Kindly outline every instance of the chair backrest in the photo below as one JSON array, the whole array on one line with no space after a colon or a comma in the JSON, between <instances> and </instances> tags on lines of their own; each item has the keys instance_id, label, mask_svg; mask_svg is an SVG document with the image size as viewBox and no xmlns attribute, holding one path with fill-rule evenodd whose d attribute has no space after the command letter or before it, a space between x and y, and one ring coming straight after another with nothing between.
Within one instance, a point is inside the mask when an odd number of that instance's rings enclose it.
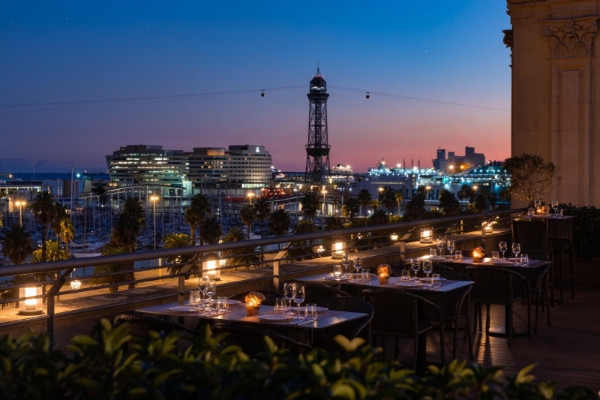
<instances>
[{"instance_id":1,"label":"chair backrest","mask_svg":"<svg viewBox=\"0 0 600 400\"><path fill-rule=\"evenodd\" d=\"M221 343L228 345L234 345L239 346L249 357L255 357L258 353L266 351L264 340L264 336L269 336L274 342L279 349L287 349L296 354L305 353L313 348L305 343L298 342L282 334L272 331L262 329L258 327L222 322L213 324L211 328L213 334L228 333Z\"/></svg>"},{"instance_id":2,"label":"chair backrest","mask_svg":"<svg viewBox=\"0 0 600 400\"><path fill-rule=\"evenodd\" d=\"M573 240L573 218L548 218L548 239L560 239Z\"/></svg>"},{"instance_id":3,"label":"chair backrest","mask_svg":"<svg viewBox=\"0 0 600 400\"><path fill-rule=\"evenodd\" d=\"M321 307L326 307L330 310L363 313L367 314L366 316L348 321L342 324L336 324L331 327L323 329L315 346L324 348L330 351L335 351L335 336L340 334L349 339L357 337L361 337L370 343L371 335L370 324L373 318L374 312L373 307L367 302L359 298L351 296L344 296L342 297L326 298L318 301L317 305Z\"/></svg>"},{"instance_id":4,"label":"chair backrest","mask_svg":"<svg viewBox=\"0 0 600 400\"><path fill-rule=\"evenodd\" d=\"M291 281L293 283L304 286L305 290L305 298L304 303L316 303L322 299L349 296L349 294L341 290L336 289L328 286L316 283L312 283L299 281Z\"/></svg>"},{"instance_id":5,"label":"chair backrest","mask_svg":"<svg viewBox=\"0 0 600 400\"><path fill-rule=\"evenodd\" d=\"M284 297L281 293L275 291L267 290L252 290L255 292L261 293L265 296L265 300L261 304L272 306L274 306L277 298ZM246 291L229 297L230 299L245 302L245 298L251 291Z\"/></svg>"},{"instance_id":6,"label":"chair backrest","mask_svg":"<svg viewBox=\"0 0 600 400\"><path fill-rule=\"evenodd\" d=\"M525 289L523 291L519 290L520 295L529 292L529 282L521 275L508 269L491 266L468 266L467 272L474 282L471 292L471 300L477 302L482 302L496 304L509 304L519 297L514 290L514 286L517 285Z\"/></svg>"},{"instance_id":7,"label":"chair backrest","mask_svg":"<svg viewBox=\"0 0 600 400\"><path fill-rule=\"evenodd\" d=\"M387 334L404 337L412 337L418 333L419 329L419 307L432 307L435 309L439 319L442 318L439 308L428 300L422 297L407 291L392 289L365 289L363 292L364 299L371 304L374 310L374 315L371 324L372 332L376 334Z\"/></svg>"},{"instance_id":8,"label":"chair backrest","mask_svg":"<svg viewBox=\"0 0 600 400\"><path fill-rule=\"evenodd\" d=\"M545 221L536 219L528 220L522 219L524 220L513 220L512 225L512 237L513 243L519 243L521 247L521 254L528 254L530 258L547 259L547 240L548 236L547 231L547 226Z\"/></svg>"}]
</instances>

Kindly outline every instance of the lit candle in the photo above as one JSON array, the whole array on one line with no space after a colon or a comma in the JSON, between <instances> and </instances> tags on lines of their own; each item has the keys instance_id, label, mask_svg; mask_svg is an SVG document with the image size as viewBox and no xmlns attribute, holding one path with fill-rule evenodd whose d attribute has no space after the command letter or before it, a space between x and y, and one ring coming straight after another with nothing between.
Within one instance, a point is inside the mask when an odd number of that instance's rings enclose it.
<instances>
[{"instance_id":1,"label":"lit candle","mask_svg":"<svg viewBox=\"0 0 600 400\"><path fill-rule=\"evenodd\" d=\"M253 316L254 314L255 308L255 304L253 301L249 301L251 302L246 303L246 315L249 316Z\"/></svg>"},{"instance_id":2,"label":"lit candle","mask_svg":"<svg viewBox=\"0 0 600 400\"><path fill-rule=\"evenodd\" d=\"M380 273L379 276L379 281L380 285L386 284L388 281L389 275L382 273Z\"/></svg>"}]
</instances>

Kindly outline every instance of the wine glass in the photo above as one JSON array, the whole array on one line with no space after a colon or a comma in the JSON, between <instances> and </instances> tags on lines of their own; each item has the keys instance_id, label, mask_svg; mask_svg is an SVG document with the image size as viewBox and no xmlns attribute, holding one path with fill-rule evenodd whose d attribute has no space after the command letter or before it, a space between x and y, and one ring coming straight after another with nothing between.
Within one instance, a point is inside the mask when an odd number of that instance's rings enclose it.
<instances>
[{"instance_id":1,"label":"wine glass","mask_svg":"<svg viewBox=\"0 0 600 400\"><path fill-rule=\"evenodd\" d=\"M445 239L442 237L438 237L437 240L437 247L439 250L440 257L441 256L443 256L443 251L445 244Z\"/></svg>"},{"instance_id":2,"label":"wine glass","mask_svg":"<svg viewBox=\"0 0 600 400\"><path fill-rule=\"evenodd\" d=\"M536 212L541 206L541 202L542 204L541 200L537 199L539 200L534 200L534 205L536 209Z\"/></svg>"},{"instance_id":3,"label":"wine glass","mask_svg":"<svg viewBox=\"0 0 600 400\"><path fill-rule=\"evenodd\" d=\"M285 308L287 313L291 308L291 304L293 297L294 290L295 284L293 283L285 283L283 288L284 294L285 299L287 300L287 304L290 306Z\"/></svg>"},{"instance_id":4,"label":"wine glass","mask_svg":"<svg viewBox=\"0 0 600 400\"><path fill-rule=\"evenodd\" d=\"M357 273L361 271L360 270L362 267L362 258L357 256L355 258L354 256L353 263L354 267Z\"/></svg>"},{"instance_id":5,"label":"wine glass","mask_svg":"<svg viewBox=\"0 0 600 400\"><path fill-rule=\"evenodd\" d=\"M554 215L557 216L558 212L558 208L559 204L558 200L554 199L556 200L552 200L551 205L554 210Z\"/></svg>"},{"instance_id":6,"label":"wine glass","mask_svg":"<svg viewBox=\"0 0 600 400\"><path fill-rule=\"evenodd\" d=\"M206 286L209 279L208 277L202 277L198 279L198 287L201 294L203 295L200 301L201 306L203 307L205 302L206 292Z\"/></svg>"},{"instance_id":7,"label":"wine glass","mask_svg":"<svg viewBox=\"0 0 600 400\"><path fill-rule=\"evenodd\" d=\"M505 259L505 253L507 250L507 242L505 241L500 241L499 244L499 249L501 253L502 251L502 258Z\"/></svg>"},{"instance_id":8,"label":"wine glass","mask_svg":"<svg viewBox=\"0 0 600 400\"><path fill-rule=\"evenodd\" d=\"M448 250L451 255L454 254L455 246L455 241L453 240L448 240L446 244Z\"/></svg>"},{"instance_id":9,"label":"wine glass","mask_svg":"<svg viewBox=\"0 0 600 400\"><path fill-rule=\"evenodd\" d=\"M297 302L298 312L298 318L300 318L300 306L303 301L304 301L305 297L305 290L304 286L300 285L294 285L293 296L293 300L296 304Z\"/></svg>"},{"instance_id":10,"label":"wine glass","mask_svg":"<svg viewBox=\"0 0 600 400\"><path fill-rule=\"evenodd\" d=\"M521 250L521 247L519 243L513 243L512 246L512 251L514 254L514 255L516 259Z\"/></svg>"},{"instance_id":11,"label":"wine glass","mask_svg":"<svg viewBox=\"0 0 600 400\"><path fill-rule=\"evenodd\" d=\"M417 274L420 268L420 264L419 259L414 258L412 259L411 260L411 268L412 270L415 274L415 280L418 280Z\"/></svg>"},{"instance_id":12,"label":"wine glass","mask_svg":"<svg viewBox=\"0 0 600 400\"><path fill-rule=\"evenodd\" d=\"M433 264L431 260L423 260L422 267L423 271L426 275L427 277L427 281L429 281L429 276L431 273L433 268Z\"/></svg>"},{"instance_id":13,"label":"wine glass","mask_svg":"<svg viewBox=\"0 0 600 400\"><path fill-rule=\"evenodd\" d=\"M209 298L208 302L208 306L210 309L212 301L212 298L216 293L217 288L216 281L212 280L209 279L207 283L206 284L206 294Z\"/></svg>"},{"instance_id":14,"label":"wine glass","mask_svg":"<svg viewBox=\"0 0 600 400\"><path fill-rule=\"evenodd\" d=\"M342 265L344 269L344 276L347 276L348 272L348 268L350 265L350 257L346 254L345 253L342 257Z\"/></svg>"}]
</instances>

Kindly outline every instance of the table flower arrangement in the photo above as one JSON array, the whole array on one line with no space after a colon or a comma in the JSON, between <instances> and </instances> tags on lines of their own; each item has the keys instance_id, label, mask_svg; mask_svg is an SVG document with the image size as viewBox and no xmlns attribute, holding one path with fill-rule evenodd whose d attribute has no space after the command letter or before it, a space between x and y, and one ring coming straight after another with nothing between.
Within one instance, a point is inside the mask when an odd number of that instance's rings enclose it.
<instances>
[{"instance_id":1,"label":"table flower arrangement","mask_svg":"<svg viewBox=\"0 0 600 400\"><path fill-rule=\"evenodd\" d=\"M380 284L385 284L389 282L389 277L391 273L391 269L389 265L387 264L381 264L377 267L377 271L379 278Z\"/></svg>"},{"instance_id":2,"label":"table flower arrangement","mask_svg":"<svg viewBox=\"0 0 600 400\"><path fill-rule=\"evenodd\" d=\"M258 292L251 291L245 296L246 312L247 316L252 316L259 313L261 303L265 300L265 296Z\"/></svg>"}]
</instances>

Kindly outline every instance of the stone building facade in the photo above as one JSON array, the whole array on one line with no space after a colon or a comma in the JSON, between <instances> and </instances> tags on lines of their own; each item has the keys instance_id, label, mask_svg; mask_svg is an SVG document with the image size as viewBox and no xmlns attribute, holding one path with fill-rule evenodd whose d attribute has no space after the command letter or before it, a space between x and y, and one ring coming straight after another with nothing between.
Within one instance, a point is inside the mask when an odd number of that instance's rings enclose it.
<instances>
[{"instance_id":1,"label":"stone building facade","mask_svg":"<svg viewBox=\"0 0 600 400\"><path fill-rule=\"evenodd\" d=\"M600 2L596 0L507 0L512 29L505 31L504 43L512 49L512 155L526 153L536 154L558 165L562 179L551 196L562 202L575 204L600 206L600 184L594 184L600 177L600 102L595 102L596 98L600 99L600 51L597 44L597 34L600 17Z\"/></svg>"}]
</instances>

